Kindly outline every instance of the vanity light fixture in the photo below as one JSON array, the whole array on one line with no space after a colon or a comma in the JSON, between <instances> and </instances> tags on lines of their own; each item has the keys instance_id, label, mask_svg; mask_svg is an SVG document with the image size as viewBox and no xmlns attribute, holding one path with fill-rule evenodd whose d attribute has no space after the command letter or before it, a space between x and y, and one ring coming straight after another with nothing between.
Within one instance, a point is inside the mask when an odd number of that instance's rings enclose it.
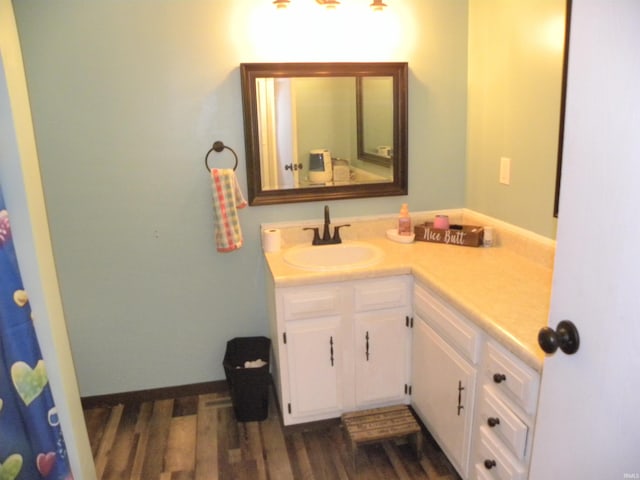
<instances>
[{"instance_id":1,"label":"vanity light fixture","mask_svg":"<svg viewBox=\"0 0 640 480\"><path fill-rule=\"evenodd\" d=\"M328 10L333 10L340 4L340 0L315 0L319 5L323 6ZM370 6L373 11L382 11L387 6L383 0L372 0ZM285 9L291 2L291 0L273 0L273 5L275 5L277 9Z\"/></svg>"},{"instance_id":2,"label":"vanity light fixture","mask_svg":"<svg viewBox=\"0 0 640 480\"><path fill-rule=\"evenodd\" d=\"M383 11L386 6L387 8L387 5L382 1L384 0L372 0L372 2L370 6L373 11Z\"/></svg>"},{"instance_id":3,"label":"vanity light fixture","mask_svg":"<svg viewBox=\"0 0 640 480\"><path fill-rule=\"evenodd\" d=\"M328 10L332 10L336 8L336 6L340 4L340 1L336 0L316 0L317 3L324 6Z\"/></svg>"}]
</instances>

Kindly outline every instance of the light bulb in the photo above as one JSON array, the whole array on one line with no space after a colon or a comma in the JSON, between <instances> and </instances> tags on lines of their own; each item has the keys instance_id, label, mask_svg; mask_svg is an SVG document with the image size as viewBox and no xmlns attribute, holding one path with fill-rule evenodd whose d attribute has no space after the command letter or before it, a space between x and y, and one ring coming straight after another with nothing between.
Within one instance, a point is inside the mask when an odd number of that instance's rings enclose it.
<instances>
[{"instance_id":1,"label":"light bulb","mask_svg":"<svg viewBox=\"0 0 640 480\"><path fill-rule=\"evenodd\" d=\"M272 2L276 7L278 9L283 9L287 8L287 7L290 2L290 0L275 0Z\"/></svg>"},{"instance_id":2,"label":"light bulb","mask_svg":"<svg viewBox=\"0 0 640 480\"><path fill-rule=\"evenodd\" d=\"M383 11L386 6L388 6L382 1L384 0L372 0L372 2L370 5L373 11Z\"/></svg>"},{"instance_id":3,"label":"light bulb","mask_svg":"<svg viewBox=\"0 0 640 480\"><path fill-rule=\"evenodd\" d=\"M324 6L328 10L332 10L336 8L336 6L340 4L340 1L336 0L316 0L319 4Z\"/></svg>"}]
</instances>

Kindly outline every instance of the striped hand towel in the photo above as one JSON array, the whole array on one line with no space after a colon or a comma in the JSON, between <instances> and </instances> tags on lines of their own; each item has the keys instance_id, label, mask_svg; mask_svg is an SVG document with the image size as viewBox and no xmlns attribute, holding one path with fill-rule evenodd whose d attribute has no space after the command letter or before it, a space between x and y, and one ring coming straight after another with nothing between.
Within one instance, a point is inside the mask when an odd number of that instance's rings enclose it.
<instances>
[{"instance_id":1,"label":"striped hand towel","mask_svg":"<svg viewBox=\"0 0 640 480\"><path fill-rule=\"evenodd\" d=\"M214 212L216 224L216 243L218 252L229 252L240 248L243 243L243 239L237 209L244 208L247 204L240 189L233 169L211 169L213 192L213 198Z\"/></svg>"}]
</instances>

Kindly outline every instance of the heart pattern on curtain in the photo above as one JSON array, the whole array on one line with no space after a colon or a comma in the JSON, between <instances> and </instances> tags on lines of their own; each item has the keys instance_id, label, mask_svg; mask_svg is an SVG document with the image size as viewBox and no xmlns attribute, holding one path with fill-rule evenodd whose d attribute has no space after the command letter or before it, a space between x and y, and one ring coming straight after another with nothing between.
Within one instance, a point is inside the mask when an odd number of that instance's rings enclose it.
<instances>
[{"instance_id":1,"label":"heart pattern on curtain","mask_svg":"<svg viewBox=\"0 0 640 480\"><path fill-rule=\"evenodd\" d=\"M18 263L15 253L9 216L0 190L0 480L72 480L66 448L49 384L45 363L42 357L35 330L28 295L23 288Z\"/></svg>"}]
</instances>

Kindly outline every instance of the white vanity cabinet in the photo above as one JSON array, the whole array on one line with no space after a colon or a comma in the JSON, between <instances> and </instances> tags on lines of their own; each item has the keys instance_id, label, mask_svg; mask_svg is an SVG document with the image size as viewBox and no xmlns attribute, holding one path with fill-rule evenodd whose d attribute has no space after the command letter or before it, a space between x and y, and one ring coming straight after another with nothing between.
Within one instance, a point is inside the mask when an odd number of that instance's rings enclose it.
<instances>
[{"instance_id":1,"label":"white vanity cabinet","mask_svg":"<svg viewBox=\"0 0 640 480\"><path fill-rule=\"evenodd\" d=\"M523 480L527 478L531 453L533 429L538 398L540 375L494 341L488 341L482 361L482 383L479 393L479 398L475 437L474 471L476 479Z\"/></svg>"},{"instance_id":2,"label":"white vanity cabinet","mask_svg":"<svg viewBox=\"0 0 640 480\"><path fill-rule=\"evenodd\" d=\"M463 478L467 478L471 444L477 371L477 364L480 356L482 336L479 330L459 313L445 303L424 286L416 285L414 289L414 312L412 376L412 406Z\"/></svg>"},{"instance_id":3,"label":"white vanity cabinet","mask_svg":"<svg viewBox=\"0 0 640 480\"><path fill-rule=\"evenodd\" d=\"M538 398L539 374L482 331L448 303L425 286L416 283L414 290L414 320L412 354L412 391L411 404L458 472L464 479L487 480L526 480L531 453L532 437Z\"/></svg>"},{"instance_id":4,"label":"white vanity cabinet","mask_svg":"<svg viewBox=\"0 0 640 480\"><path fill-rule=\"evenodd\" d=\"M411 323L411 297L410 282L407 277L391 278L357 282L354 286L354 327L355 403L356 407L371 407L384 404L401 403L406 400L410 369Z\"/></svg>"},{"instance_id":5,"label":"white vanity cabinet","mask_svg":"<svg viewBox=\"0 0 640 480\"><path fill-rule=\"evenodd\" d=\"M291 406L293 415L299 417L328 414L333 415L341 411L342 403L341 379L342 369L342 355L336 353L342 344L341 331L341 318L337 316L291 322L287 327L286 334L289 398L286 406Z\"/></svg>"},{"instance_id":6,"label":"white vanity cabinet","mask_svg":"<svg viewBox=\"0 0 640 480\"><path fill-rule=\"evenodd\" d=\"M273 287L271 311L271 335L274 352L272 370L285 425L337 417L346 411L400 403L408 403L407 386L409 382L411 335L410 325L412 280L409 275L291 287Z\"/></svg>"}]
</instances>

